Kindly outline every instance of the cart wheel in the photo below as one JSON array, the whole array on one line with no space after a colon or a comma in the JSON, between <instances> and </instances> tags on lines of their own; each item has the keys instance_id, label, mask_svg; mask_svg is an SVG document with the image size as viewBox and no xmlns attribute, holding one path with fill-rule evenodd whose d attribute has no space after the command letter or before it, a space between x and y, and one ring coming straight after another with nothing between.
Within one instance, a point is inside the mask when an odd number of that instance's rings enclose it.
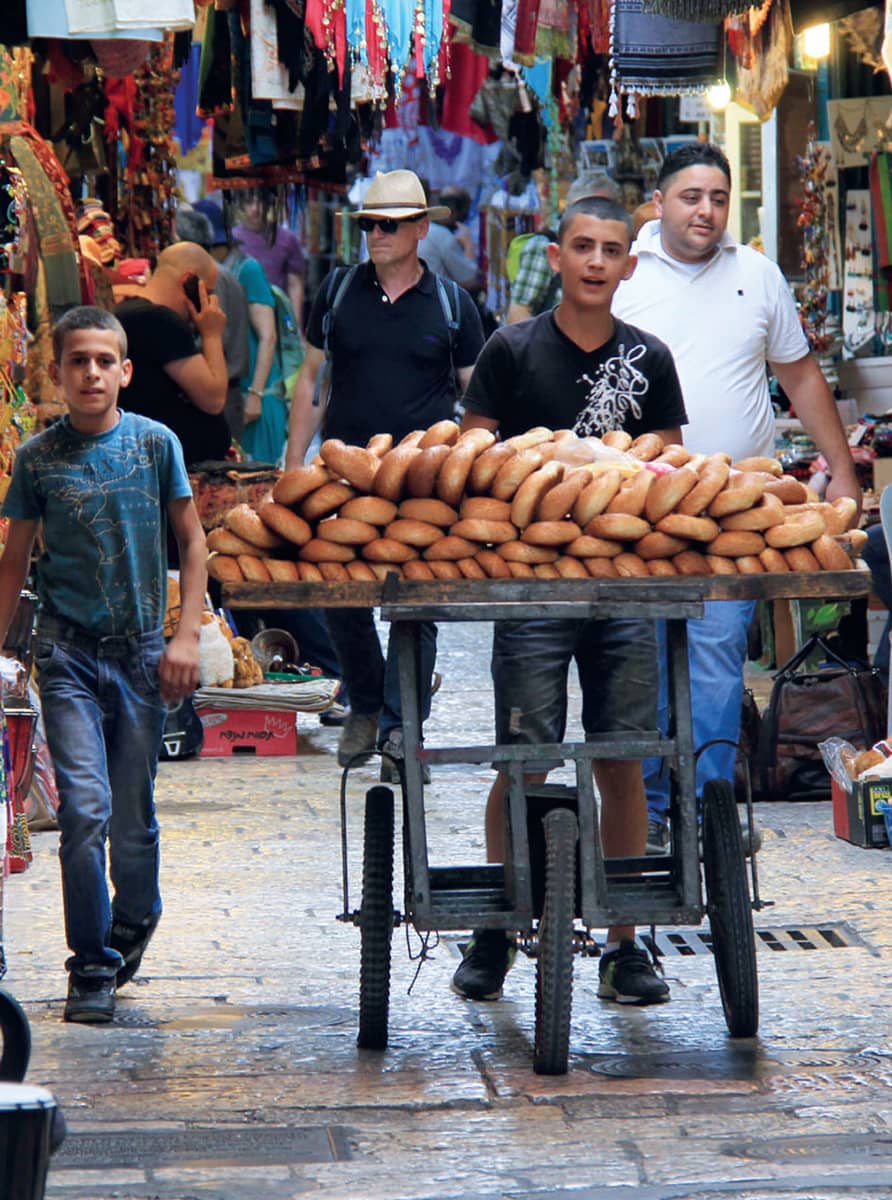
<instances>
[{"instance_id":1,"label":"cart wheel","mask_svg":"<svg viewBox=\"0 0 892 1200\"><path fill-rule=\"evenodd\" d=\"M23 1081L28 1067L31 1049L31 1035L28 1020L23 1010L16 1000L7 992L0 988L0 1028L3 1046L0 1058L0 1081L19 1083Z\"/></svg>"},{"instance_id":2,"label":"cart wheel","mask_svg":"<svg viewBox=\"0 0 892 1200\"><path fill-rule=\"evenodd\" d=\"M754 934L741 831L732 785L726 780L712 780L703 785L703 853L707 904L717 976L726 1021L731 1037L753 1037L758 1030L758 988Z\"/></svg>"},{"instance_id":3,"label":"cart wheel","mask_svg":"<svg viewBox=\"0 0 892 1200\"><path fill-rule=\"evenodd\" d=\"M546 815L543 821L545 841L545 889L542 915L538 928L539 943L536 985L536 1017L534 1071L539 1074L558 1075L567 1072L573 976L573 931L575 908L576 848L578 834L576 817L569 809L555 808Z\"/></svg>"},{"instance_id":4,"label":"cart wheel","mask_svg":"<svg viewBox=\"0 0 892 1200\"><path fill-rule=\"evenodd\" d=\"M387 1046L392 932L394 922L393 909L394 797L391 789L378 786L370 789L366 794L362 898L359 924L361 940L361 950L358 1047L366 1049L384 1050Z\"/></svg>"}]
</instances>

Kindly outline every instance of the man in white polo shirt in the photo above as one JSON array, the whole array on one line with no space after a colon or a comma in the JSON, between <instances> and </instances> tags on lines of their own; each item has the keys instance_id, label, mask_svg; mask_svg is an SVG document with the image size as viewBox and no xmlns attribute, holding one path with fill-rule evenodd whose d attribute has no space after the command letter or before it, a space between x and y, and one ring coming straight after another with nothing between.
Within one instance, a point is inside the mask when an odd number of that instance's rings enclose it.
<instances>
[{"instance_id":1,"label":"man in white polo shirt","mask_svg":"<svg viewBox=\"0 0 892 1200\"><path fill-rule=\"evenodd\" d=\"M774 373L803 424L827 460L832 475L827 498L861 497L855 470L831 392L808 345L787 283L777 265L751 248L737 244L727 232L731 183L728 158L714 145L696 143L675 150L663 161L654 198L659 219L643 226L634 247L638 260L635 274L619 288L614 303L614 314L661 338L673 351L689 421L684 432L685 445L695 452L727 451L736 459L773 453L774 418L769 396L767 367ZM738 740L747 632L754 605L750 602L707 603L705 619L688 623L695 748L716 739ZM648 850L660 853L667 841L668 773L664 759L645 763L649 815ZM733 778L734 748L720 743L700 754L697 771L698 795L706 779ZM661 717L665 716L665 679L660 680Z\"/></svg>"}]
</instances>

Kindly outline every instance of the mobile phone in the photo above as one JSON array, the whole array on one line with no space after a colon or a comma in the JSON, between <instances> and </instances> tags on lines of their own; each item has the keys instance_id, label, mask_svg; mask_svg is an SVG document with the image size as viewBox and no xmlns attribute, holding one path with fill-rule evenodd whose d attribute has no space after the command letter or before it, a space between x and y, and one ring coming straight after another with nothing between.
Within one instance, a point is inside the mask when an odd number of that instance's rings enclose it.
<instances>
[{"instance_id":1,"label":"mobile phone","mask_svg":"<svg viewBox=\"0 0 892 1200\"><path fill-rule=\"evenodd\" d=\"M201 300L199 286L199 278L195 273L190 273L185 276L182 282L183 289L187 297L195 309L201 311Z\"/></svg>"}]
</instances>

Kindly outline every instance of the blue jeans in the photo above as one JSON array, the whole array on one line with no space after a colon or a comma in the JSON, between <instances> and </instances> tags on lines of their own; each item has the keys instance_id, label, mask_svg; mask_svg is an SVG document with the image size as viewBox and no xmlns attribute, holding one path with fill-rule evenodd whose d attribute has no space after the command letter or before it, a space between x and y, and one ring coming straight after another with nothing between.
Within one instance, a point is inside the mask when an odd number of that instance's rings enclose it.
<instances>
[{"instance_id":1,"label":"blue jeans","mask_svg":"<svg viewBox=\"0 0 892 1200\"><path fill-rule=\"evenodd\" d=\"M47 740L53 759L59 795L60 858L67 941L72 954L65 966L71 971L115 974L123 960L108 944L113 918L135 926L162 911L159 883L159 836L153 792L166 708L159 695L158 668L164 645L161 632L101 639L62 621L48 619L39 622L35 656ZM114 915L106 878L106 839L109 846L109 869L114 892Z\"/></svg>"},{"instance_id":2,"label":"blue jeans","mask_svg":"<svg viewBox=\"0 0 892 1200\"><path fill-rule=\"evenodd\" d=\"M392 730L402 725L398 664L389 639L386 660L381 648L371 609L326 609L326 619L331 637L341 668L341 677L347 687L352 711L361 714L381 713L378 732L379 746L384 744ZM431 700L431 683L436 660L437 626L431 622L419 622L421 657L419 669L421 723L430 716Z\"/></svg>"},{"instance_id":3,"label":"blue jeans","mask_svg":"<svg viewBox=\"0 0 892 1200\"><path fill-rule=\"evenodd\" d=\"M743 676L747 647L747 631L755 609L753 601L715 601L705 603L703 619L687 621L694 750L714 739L738 740L743 693ZM649 820L666 823L669 804L669 764L665 758L647 758L643 763ZM701 797L704 782L714 779L733 780L735 746L720 744L705 750L697 760L696 781L697 795ZM663 733L668 732L668 694L666 672L666 622L658 621L657 626L659 675L658 702L658 726Z\"/></svg>"}]
</instances>

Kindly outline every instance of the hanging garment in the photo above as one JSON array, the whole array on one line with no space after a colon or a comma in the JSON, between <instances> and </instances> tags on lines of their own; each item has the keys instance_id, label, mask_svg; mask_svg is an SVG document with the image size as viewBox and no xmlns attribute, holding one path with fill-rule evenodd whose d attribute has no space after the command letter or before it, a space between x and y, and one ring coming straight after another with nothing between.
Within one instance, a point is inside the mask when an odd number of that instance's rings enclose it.
<instances>
[{"instance_id":1,"label":"hanging garment","mask_svg":"<svg viewBox=\"0 0 892 1200\"><path fill-rule=\"evenodd\" d=\"M491 58L500 58L501 26L501 0L452 0L448 21L454 26L453 40L471 45L477 53L485 54Z\"/></svg>"},{"instance_id":2,"label":"hanging garment","mask_svg":"<svg viewBox=\"0 0 892 1200\"><path fill-rule=\"evenodd\" d=\"M123 34L130 37L143 37L147 6L145 0L64 0L68 19L69 36L94 35L105 37ZM168 31L191 29L195 23L195 13L193 0L151 0L151 19L157 22L159 27ZM37 0L38 5L42 7L47 0Z\"/></svg>"},{"instance_id":3,"label":"hanging garment","mask_svg":"<svg viewBox=\"0 0 892 1200\"><path fill-rule=\"evenodd\" d=\"M217 11L212 7L207 10L207 21L200 59L197 113L204 118L213 117L232 112L236 93L236 76L226 13Z\"/></svg>"},{"instance_id":4,"label":"hanging garment","mask_svg":"<svg viewBox=\"0 0 892 1200\"><path fill-rule=\"evenodd\" d=\"M570 59L575 57L577 24L574 6L567 0L540 0L536 33L535 52L537 57Z\"/></svg>"},{"instance_id":5,"label":"hanging garment","mask_svg":"<svg viewBox=\"0 0 892 1200\"><path fill-rule=\"evenodd\" d=\"M872 156L869 175L873 222L874 302L877 312L892 312L892 154L882 153Z\"/></svg>"},{"instance_id":6,"label":"hanging garment","mask_svg":"<svg viewBox=\"0 0 892 1200\"><path fill-rule=\"evenodd\" d=\"M758 36L759 41L755 49L752 69L739 69L735 99L739 104L753 112L763 121L769 117L779 101L786 87L789 77L788 63L792 49L792 28L790 18L789 0L773 0L768 18Z\"/></svg>"},{"instance_id":7,"label":"hanging garment","mask_svg":"<svg viewBox=\"0 0 892 1200\"><path fill-rule=\"evenodd\" d=\"M263 0L250 0L251 33L250 48L251 91L253 98L271 101L274 109L289 109L299 112L303 103L303 87L299 84L295 90L289 86L289 74L278 58L276 15Z\"/></svg>"},{"instance_id":8,"label":"hanging garment","mask_svg":"<svg viewBox=\"0 0 892 1200\"><path fill-rule=\"evenodd\" d=\"M644 11L655 13L677 20L713 23L720 22L731 15L745 12L750 6L747 0L644 0Z\"/></svg>"},{"instance_id":9,"label":"hanging garment","mask_svg":"<svg viewBox=\"0 0 892 1200\"><path fill-rule=\"evenodd\" d=\"M90 32L77 32L71 24L67 0L26 0L28 34L30 38L44 37L65 39L92 40L93 35L109 39L136 39L163 42L164 32L161 27L145 27L146 13L143 10L140 27L120 31L113 24L103 29L95 29ZM85 10L92 7L88 0L80 0Z\"/></svg>"},{"instance_id":10,"label":"hanging garment","mask_svg":"<svg viewBox=\"0 0 892 1200\"><path fill-rule=\"evenodd\" d=\"M25 44L29 38L27 23L27 10L25 0L6 0L3 13L0 13L0 44L11 47Z\"/></svg>"},{"instance_id":11,"label":"hanging garment","mask_svg":"<svg viewBox=\"0 0 892 1200\"><path fill-rule=\"evenodd\" d=\"M635 115L634 95L671 95L701 92L719 79L719 64L721 25L714 23L679 21L644 11L643 0L613 0L611 38L611 93L610 116L616 116L619 111L619 93L630 94L629 116Z\"/></svg>"}]
</instances>

